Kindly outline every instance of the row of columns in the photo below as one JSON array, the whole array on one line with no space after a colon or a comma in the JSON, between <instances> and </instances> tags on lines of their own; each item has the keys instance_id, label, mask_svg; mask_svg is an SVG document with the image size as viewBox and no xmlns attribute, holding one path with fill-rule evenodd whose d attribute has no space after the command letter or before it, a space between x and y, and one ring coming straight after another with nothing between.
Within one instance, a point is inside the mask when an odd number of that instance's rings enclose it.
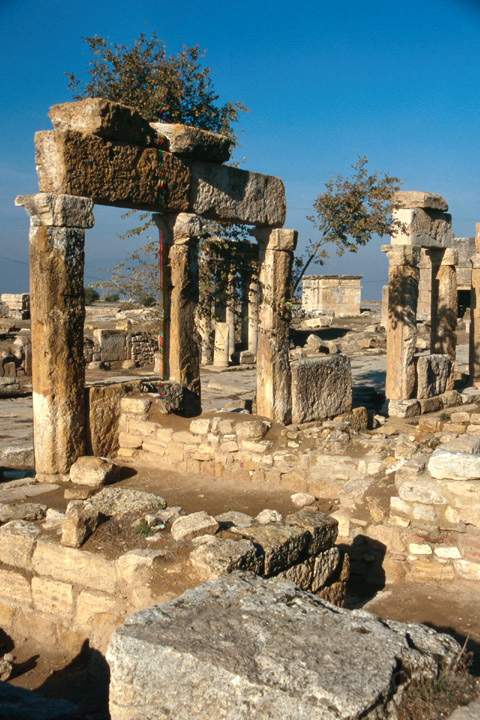
<instances>
[{"instance_id":1,"label":"row of columns","mask_svg":"<svg viewBox=\"0 0 480 720\"><path fill-rule=\"evenodd\" d=\"M84 258L85 230L94 226L93 202L87 198L42 193L18 198L16 204L24 206L30 215L30 288L33 356L32 361L33 408L36 474L40 480L66 475L74 461L86 452L86 424L84 394L85 372L83 352L83 334L85 314L84 291ZM254 231L260 249L260 273L249 289L249 302L258 296L258 335L251 334L252 347L255 337L257 346L257 413L286 424L291 418L291 400L288 332L290 323L289 300L296 231L282 229L260 228ZM162 238L159 272L164 311L160 338L162 374L187 388L200 404L200 358L195 319L199 288L198 277L198 248L201 231L201 218L193 214L181 213L173 216L154 216ZM250 322L257 329L253 311Z\"/></svg>"},{"instance_id":2,"label":"row of columns","mask_svg":"<svg viewBox=\"0 0 480 720\"><path fill-rule=\"evenodd\" d=\"M420 260L428 258L431 276L430 311L431 323L430 352L449 356L452 361L452 373L448 383L449 388L453 387L455 356L456 358L457 294L456 271L457 256L454 249L431 248L425 249L416 246L396 245L387 245L382 248L387 255L389 263L388 279L387 356L386 397L390 400L407 400L415 397L417 382L416 359L417 327L417 312L419 296Z\"/></svg>"}]
</instances>

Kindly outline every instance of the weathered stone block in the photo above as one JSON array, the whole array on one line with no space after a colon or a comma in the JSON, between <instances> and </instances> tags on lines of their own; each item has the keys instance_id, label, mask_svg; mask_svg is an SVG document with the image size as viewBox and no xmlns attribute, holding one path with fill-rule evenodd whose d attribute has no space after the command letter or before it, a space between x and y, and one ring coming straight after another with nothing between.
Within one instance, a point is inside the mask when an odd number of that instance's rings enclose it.
<instances>
[{"instance_id":1,"label":"weathered stone block","mask_svg":"<svg viewBox=\"0 0 480 720\"><path fill-rule=\"evenodd\" d=\"M92 198L95 203L169 212L179 212L188 210L191 179L191 169L176 156L156 148L147 148L103 139L95 135L87 135L70 130L66 131L44 131L36 133L36 162L40 191L45 192L60 193Z\"/></svg>"},{"instance_id":2,"label":"weathered stone block","mask_svg":"<svg viewBox=\"0 0 480 720\"><path fill-rule=\"evenodd\" d=\"M352 377L350 359L345 355L340 354L314 359L310 358L301 359L291 364L292 376L292 423L301 423L335 416L351 410L352 400Z\"/></svg>"},{"instance_id":3,"label":"weathered stone block","mask_svg":"<svg viewBox=\"0 0 480 720\"><path fill-rule=\"evenodd\" d=\"M81 500L72 500L68 504L62 526L61 544L66 546L73 547L80 547L103 521L106 519L106 516L99 512L93 505Z\"/></svg>"},{"instance_id":4,"label":"weathered stone block","mask_svg":"<svg viewBox=\"0 0 480 720\"><path fill-rule=\"evenodd\" d=\"M417 358L417 399L424 399L443 394L447 388L447 384L451 375L452 369L452 362L448 355L434 354L429 355L422 355Z\"/></svg>"},{"instance_id":5,"label":"weathered stone block","mask_svg":"<svg viewBox=\"0 0 480 720\"><path fill-rule=\"evenodd\" d=\"M310 555L316 555L321 551L331 547L335 542L338 532L338 521L334 518L319 511L307 508L304 508L287 516L285 520L286 524L300 527L308 531L311 537L308 551Z\"/></svg>"},{"instance_id":6,"label":"weathered stone block","mask_svg":"<svg viewBox=\"0 0 480 720\"><path fill-rule=\"evenodd\" d=\"M75 617L75 625L91 629L99 619L99 616L105 615L110 618L114 615L115 611L118 611L118 601L112 597L101 593L84 590L79 595L77 601L77 605Z\"/></svg>"},{"instance_id":7,"label":"weathered stone block","mask_svg":"<svg viewBox=\"0 0 480 720\"><path fill-rule=\"evenodd\" d=\"M97 590L101 590L108 593L114 593L116 585L116 576L115 565L101 555L62 546L46 540L42 540L37 542L33 557L33 568L36 573L69 583L76 583Z\"/></svg>"},{"instance_id":8,"label":"weathered stone block","mask_svg":"<svg viewBox=\"0 0 480 720\"><path fill-rule=\"evenodd\" d=\"M142 416L146 416L152 404L152 397L125 397L121 399L120 404L121 411L124 413L128 413Z\"/></svg>"},{"instance_id":9,"label":"weathered stone block","mask_svg":"<svg viewBox=\"0 0 480 720\"><path fill-rule=\"evenodd\" d=\"M257 525L246 528L232 528L232 531L243 536L262 548L265 556L264 571L265 576L272 576L293 565L303 558L311 541L311 537L309 532L298 526L276 523L269 525Z\"/></svg>"},{"instance_id":10,"label":"weathered stone block","mask_svg":"<svg viewBox=\"0 0 480 720\"><path fill-rule=\"evenodd\" d=\"M217 531L219 527L218 522L205 511L200 511L179 517L173 523L171 529L171 534L176 541L185 541L201 535L210 534L214 535Z\"/></svg>"},{"instance_id":11,"label":"weathered stone block","mask_svg":"<svg viewBox=\"0 0 480 720\"><path fill-rule=\"evenodd\" d=\"M113 362L126 360L127 354L127 345L125 332L118 330L96 328L93 332L94 337L100 349L100 360L103 362Z\"/></svg>"},{"instance_id":12,"label":"weathered stone block","mask_svg":"<svg viewBox=\"0 0 480 720\"><path fill-rule=\"evenodd\" d=\"M115 467L112 463L103 458L90 456L82 456L77 459L70 469L70 481L75 484L80 485L84 485L95 488L99 488L112 479L114 473Z\"/></svg>"},{"instance_id":13,"label":"weathered stone block","mask_svg":"<svg viewBox=\"0 0 480 720\"><path fill-rule=\"evenodd\" d=\"M66 619L73 613L73 605L74 601L72 585L67 583L55 581L47 578L32 577L32 595L35 608L41 612L58 615Z\"/></svg>"},{"instance_id":14,"label":"weathered stone block","mask_svg":"<svg viewBox=\"0 0 480 720\"><path fill-rule=\"evenodd\" d=\"M227 166L203 162L195 162L191 164L192 172L191 211L209 218L232 222L244 222L270 226L281 226L285 222L286 208L285 189L282 181L278 178Z\"/></svg>"},{"instance_id":15,"label":"weathered stone block","mask_svg":"<svg viewBox=\"0 0 480 720\"><path fill-rule=\"evenodd\" d=\"M54 105L49 109L49 116L56 131L66 131L71 130L85 134L94 134L106 139L122 141L136 145L147 145L152 144L155 138L155 133L145 119L134 109L123 104L102 98L87 98L82 100Z\"/></svg>"},{"instance_id":16,"label":"weathered stone block","mask_svg":"<svg viewBox=\"0 0 480 720\"><path fill-rule=\"evenodd\" d=\"M420 247L446 248L452 244L453 238L451 215L438 210L417 208L413 209L397 209L392 212L393 217L399 224L391 239L392 245L402 245Z\"/></svg>"},{"instance_id":17,"label":"weathered stone block","mask_svg":"<svg viewBox=\"0 0 480 720\"><path fill-rule=\"evenodd\" d=\"M24 576L17 572L0 569L0 595L1 595L9 600L22 604L31 604L31 591L30 584Z\"/></svg>"},{"instance_id":18,"label":"weathered stone block","mask_svg":"<svg viewBox=\"0 0 480 720\"><path fill-rule=\"evenodd\" d=\"M38 193L36 194L16 197L15 204L24 207L30 215L32 226L48 226L90 228L94 226L93 203L91 198L60 194Z\"/></svg>"},{"instance_id":19,"label":"weathered stone block","mask_svg":"<svg viewBox=\"0 0 480 720\"><path fill-rule=\"evenodd\" d=\"M265 581L251 574L236 573L202 585L172 601L131 616L114 634L106 655L111 674L110 691L110 711L112 720L145 720L165 715L185 720L195 717L244 720L255 718L307 718L311 720L358 719L373 714L387 718L411 682L421 681L433 684L441 671L454 661L461 648L455 640L424 626L380 620L367 613L334 608L313 595L298 590L290 583ZM396 682L400 671L407 681L400 688Z\"/></svg>"},{"instance_id":20,"label":"weathered stone block","mask_svg":"<svg viewBox=\"0 0 480 720\"><path fill-rule=\"evenodd\" d=\"M430 209L444 211L448 211L448 203L440 194L420 191L397 191L393 196L392 201L393 207L411 209L415 208Z\"/></svg>"},{"instance_id":21,"label":"weathered stone block","mask_svg":"<svg viewBox=\"0 0 480 720\"><path fill-rule=\"evenodd\" d=\"M249 541L245 539L234 540L226 539L226 540L215 537L212 542L206 542L195 549L190 555L190 562L205 580L214 579L236 570L247 570L260 575L263 571L263 556L259 548Z\"/></svg>"},{"instance_id":22,"label":"weathered stone block","mask_svg":"<svg viewBox=\"0 0 480 720\"><path fill-rule=\"evenodd\" d=\"M231 139L224 135L178 123L153 122L149 124L153 130L168 141L168 151L186 157L218 163L226 162L230 158L231 150L233 144Z\"/></svg>"},{"instance_id":23,"label":"weathered stone block","mask_svg":"<svg viewBox=\"0 0 480 720\"><path fill-rule=\"evenodd\" d=\"M388 403L388 412L390 416L402 418L414 417L420 414L421 407L419 401L414 399L404 400L395 400L391 399Z\"/></svg>"},{"instance_id":24,"label":"weathered stone block","mask_svg":"<svg viewBox=\"0 0 480 720\"><path fill-rule=\"evenodd\" d=\"M40 533L39 528L33 524L23 521L11 521L4 525L0 529L0 562L20 568L31 569L31 560L36 540Z\"/></svg>"}]
</instances>

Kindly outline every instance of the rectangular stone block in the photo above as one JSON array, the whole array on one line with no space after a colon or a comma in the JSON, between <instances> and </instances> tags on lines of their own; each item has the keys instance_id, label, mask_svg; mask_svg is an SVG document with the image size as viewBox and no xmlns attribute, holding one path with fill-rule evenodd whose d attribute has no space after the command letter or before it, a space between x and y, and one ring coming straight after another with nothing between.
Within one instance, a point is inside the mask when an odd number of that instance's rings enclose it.
<instances>
[{"instance_id":1,"label":"rectangular stone block","mask_svg":"<svg viewBox=\"0 0 480 720\"><path fill-rule=\"evenodd\" d=\"M82 627L86 627L91 628L98 619L98 616L105 615L110 616L118 610L118 601L114 598L110 596L85 590L81 592L77 600L77 607L75 617L75 625Z\"/></svg>"},{"instance_id":2,"label":"rectangular stone block","mask_svg":"<svg viewBox=\"0 0 480 720\"><path fill-rule=\"evenodd\" d=\"M93 201L89 198L62 194L39 193L35 194L15 197L15 205L25 207L31 218L31 224L35 226L50 226L67 227L90 228L94 226Z\"/></svg>"},{"instance_id":3,"label":"rectangular stone block","mask_svg":"<svg viewBox=\"0 0 480 720\"><path fill-rule=\"evenodd\" d=\"M440 194L420 191L397 191L393 196L392 203L395 208L402 208L411 209L416 208L440 210L441 211L448 211L448 203Z\"/></svg>"},{"instance_id":4,"label":"rectangular stone block","mask_svg":"<svg viewBox=\"0 0 480 720\"><path fill-rule=\"evenodd\" d=\"M453 235L451 215L440 210L416 208L412 209L400 208L392 212L393 220L398 223L397 227L391 238L392 245L402 245L422 247L445 248L451 245L453 241Z\"/></svg>"},{"instance_id":5,"label":"rectangular stone block","mask_svg":"<svg viewBox=\"0 0 480 720\"><path fill-rule=\"evenodd\" d=\"M150 126L155 132L160 134L161 138L166 138L169 152L186 157L218 163L226 162L230 157L233 144L231 139L225 135L178 123L151 122Z\"/></svg>"},{"instance_id":6,"label":"rectangular stone block","mask_svg":"<svg viewBox=\"0 0 480 720\"><path fill-rule=\"evenodd\" d=\"M33 568L36 573L69 583L74 583L109 593L114 593L116 584L116 572L114 563L99 555L93 553L72 548L63 547L53 542L43 540L38 542L33 557Z\"/></svg>"},{"instance_id":7,"label":"rectangular stone block","mask_svg":"<svg viewBox=\"0 0 480 720\"><path fill-rule=\"evenodd\" d=\"M276 227L284 224L286 213L286 202L283 182L278 178L227 166L203 162L193 162L192 167L191 212L222 221L251 223Z\"/></svg>"},{"instance_id":8,"label":"rectangular stone block","mask_svg":"<svg viewBox=\"0 0 480 720\"><path fill-rule=\"evenodd\" d=\"M309 532L311 538L308 550L310 555L316 555L320 552L329 548L334 544L338 533L338 521L322 512L307 508L305 508L293 513L289 514L284 521L288 524L300 527Z\"/></svg>"},{"instance_id":9,"label":"rectangular stone block","mask_svg":"<svg viewBox=\"0 0 480 720\"><path fill-rule=\"evenodd\" d=\"M292 423L302 423L332 417L350 411L352 406L352 377L350 360L345 354L335 355L317 358L303 358L291 364L292 380Z\"/></svg>"},{"instance_id":10,"label":"rectangular stone block","mask_svg":"<svg viewBox=\"0 0 480 720\"><path fill-rule=\"evenodd\" d=\"M274 177L214 163L184 160L178 156L155 147L143 147L105 139L96 135L67 130L63 131L40 131L35 136L37 173L41 192L72 195L92 198L94 203L155 211L165 213L192 212L225 222L242 222L276 227L284 223L286 210L285 191L281 180Z\"/></svg>"},{"instance_id":11,"label":"rectangular stone block","mask_svg":"<svg viewBox=\"0 0 480 720\"><path fill-rule=\"evenodd\" d=\"M11 601L17 602L21 604L31 604L31 591L30 584L26 578L19 573L14 571L0 569L0 595Z\"/></svg>"},{"instance_id":12,"label":"rectangular stone block","mask_svg":"<svg viewBox=\"0 0 480 720\"><path fill-rule=\"evenodd\" d=\"M136 110L123 104L102 98L87 98L82 100L54 105L49 109L49 116L55 130L60 131L72 130L85 134L93 134L107 139L127 142L136 145L152 145L156 137L156 133L149 124Z\"/></svg>"},{"instance_id":13,"label":"rectangular stone block","mask_svg":"<svg viewBox=\"0 0 480 720\"><path fill-rule=\"evenodd\" d=\"M56 581L41 577L32 577L32 590L33 602L36 609L42 612L61 616L63 618L72 614L74 601L73 588L71 584Z\"/></svg>"},{"instance_id":14,"label":"rectangular stone block","mask_svg":"<svg viewBox=\"0 0 480 720\"><path fill-rule=\"evenodd\" d=\"M36 539L40 533L39 528L32 523L28 523L23 521L12 521L7 523L0 528L0 562L16 567L26 569L30 569L31 565L31 560Z\"/></svg>"},{"instance_id":15,"label":"rectangular stone block","mask_svg":"<svg viewBox=\"0 0 480 720\"><path fill-rule=\"evenodd\" d=\"M448 382L452 371L452 363L448 355L435 354L418 356L416 365L417 369L417 399L425 399L443 394L446 391Z\"/></svg>"},{"instance_id":16,"label":"rectangular stone block","mask_svg":"<svg viewBox=\"0 0 480 720\"><path fill-rule=\"evenodd\" d=\"M178 212L188 210L191 176L190 168L176 156L153 147L149 148L106 140L95 135L87 135L70 130L66 131L40 131L35 135L36 153L36 162L40 191L45 192L69 194L92 198L95 203L165 212Z\"/></svg>"},{"instance_id":17,"label":"rectangular stone block","mask_svg":"<svg viewBox=\"0 0 480 720\"><path fill-rule=\"evenodd\" d=\"M264 573L266 577L274 575L296 563L304 556L311 539L309 532L298 526L285 526L278 523L264 526L253 526L246 528L232 528L232 531L245 537L263 549L265 561L264 566Z\"/></svg>"}]
</instances>

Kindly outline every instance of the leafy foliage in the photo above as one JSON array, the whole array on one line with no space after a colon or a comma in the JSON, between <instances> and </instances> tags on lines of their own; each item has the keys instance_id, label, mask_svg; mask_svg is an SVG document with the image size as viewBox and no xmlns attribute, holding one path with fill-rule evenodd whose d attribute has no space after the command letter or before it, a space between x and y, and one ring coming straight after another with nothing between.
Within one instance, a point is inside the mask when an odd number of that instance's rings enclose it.
<instances>
[{"instance_id":1,"label":"leafy foliage","mask_svg":"<svg viewBox=\"0 0 480 720\"><path fill-rule=\"evenodd\" d=\"M105 38L98 36L87 37L86 42L92 54L87 80L83 82L73 73L67 73L69 86L76 99L92 96L103 97L135 107L148 121L178 122L225 134L235 140L233 125L238 119L239 113L247 109L240 103L225 102L221 104L215 90L210 68L203 64L204 52L197 46L183 48L177 55L168 55L165 46L155 34L148 37L142 33L131 46L109 43ZM111 279L98 285L107 287L122 296L141 304L158 302L158 235L149 213L130 211L124 214L125 219L135 215L139 223L122 234L124 238L146 238L143 245L129 255L127 259L113 268ZM201 261L208 251L206 243L202 248L200 265L201 285L213 294L220 286L212 284L213 278L220 274L219 244L210 263ZM212 236L220 233L234 241L247 232L243 226L228 228L212 223L210 229ZM224 264L230 247L223 244L222 249ZM238 254L233 251L230 261ZM148 232L153 227L153 236Z\"/></svg>"},{"instance_id":2,"label":"leafy foliage","mask_svg":"<svg viewBox=\"0 0 480 720\"><path fill-rule=\"evenodd\" d=\"M92 304L100 299L100 296L98 292L95 288L91 287L85 287L84 290L85 303L88 305Z\"/></svg>"},{"instance_id":3,"label":"leafy foliage","mask_svg":"<svg viewBox=\"0 0 480 720\"><path fill-rule=\"evenodd\" d=\"M101 97L126 104L136 109L149 121L179 122L212 131L225 133L234 138L232 125L238 118L238 113L247 109L240 103L227 102L219 105L219 95L215 92L210 68L203 65L204 52L198 46L184 47L177 55L168 55L165 46L155 33L149 37L142 33L132 45L111 44L101 36L86 37L86 42L92 53L88 81L82 82L74 73L67 73L69 86L77 100L86 97Z\"/></svg>"},{"instance_id":4,"label":"leafy foliage","mask_svg":"<svg viewBox=\"0 0 480 720\"><path fill-rule=\"evenodd\" d=\"M382 236L392 234L396 224L392 217L392 195L400 188L400 179L394 176L368 172L368 157L360 157L352 166L353 173L350 177L336 176L325 183L325 191L318 196L314 203L315 214L308 217L320 234L320 238L314 241L310 240L307 249L305 258L297 259L296 264L297 275L295 285L296 289L312 261L322 266L329 255L325 246L332 244L336 249L337 254L341 255L347 251L356 253L359 248L367 244L374 235Z\"/></svg>"}]
</instances>

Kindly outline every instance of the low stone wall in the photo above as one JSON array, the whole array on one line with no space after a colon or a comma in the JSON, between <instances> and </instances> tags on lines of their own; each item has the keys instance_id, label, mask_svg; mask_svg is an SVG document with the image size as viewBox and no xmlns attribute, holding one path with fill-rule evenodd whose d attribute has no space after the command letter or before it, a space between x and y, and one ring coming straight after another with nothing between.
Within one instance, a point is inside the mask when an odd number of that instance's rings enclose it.
<instances>
[{"instance_id":1,"label":"low stone wall","mask_svg":"<svg viewBox=\"0 0 480 720\"><path fill-rule=\"evenodd\" d=\"M171 536L189 551L187 557L168 562L162 549L134 549L113 558L100 553L62 545L58 534L72 518L67 513L54 528L51 521L42 524L18 520L8 522L0 528L0 626L17 641L24 638L26 631L45 652L61 649L77 653L85 639L103 651L113 630L131 612L151 606L175 595L168 586L168 572L180 573L184 588L194 586L206 579L214 579L238 569L247 570L263 577L288 579L339 606L344 602L349 571L348 557L342 548L335 546L338 522L320 512L305 508L288 515L285 520L262 524L251 519L249 525L219 522L202 512L177 517L171 527ZM229 538L221 535L223 526L229 529Z\"/></svg>"},{"instance_id":2,"label":"low stone wall","mask_svg":"<svg viewBox=\"0 0 480 720\"><path fill-rule=\"evenodd\" d=\"M349 546L353 572L375 584L405 580L417 582L433 580L480 580L480 407L465 406L463 410L420 418L415 436L423 441L422 450L411 453L415 442L402 441L398 449L398 456L404 455L390 470L391 486L383 491L388 494L386 511L380 502L381 495L365 496L363 504L352 509L345 507L332 514L339 522L339 538Z\"/></svg>"},{"instance_id":3,"label":"low stone wall","mask_svg":"<svg viewBox=\"0 0 480 720\"><path fill-rule=\"evenodd\" d=\"M178 430L178 418L174 425L168 415L154 420L149 419L149 414L155 413L156 400L154 396L145 396L122 398L118 456L124 460L131 460L136 465L150 465L214 477L237 477L239 481L252 479L261 482L267 481L286 488L315 492L319 483L323 482L324 468L334 464L336 469L359 475L369 475L378 465L365 459L323 454L315 445L334 428L346 424L356 430L366 430L368 422L368 411L364 408L357 408L322 425L318 424L300 431L275 426L272 440L270 434L271 422L254 416L222 413L196 418L185 424L185 429Z\"/></svg>"}]
</instances>

